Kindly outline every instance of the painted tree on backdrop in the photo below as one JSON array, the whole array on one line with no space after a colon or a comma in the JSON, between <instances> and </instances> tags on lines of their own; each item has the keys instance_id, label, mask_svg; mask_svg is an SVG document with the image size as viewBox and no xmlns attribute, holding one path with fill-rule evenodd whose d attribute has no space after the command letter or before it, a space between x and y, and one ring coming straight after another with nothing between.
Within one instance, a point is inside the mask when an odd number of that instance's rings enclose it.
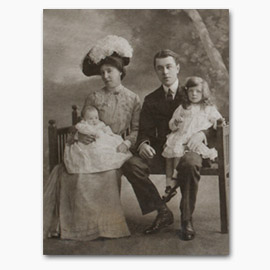
<instances>
[{"instance_id":1,"label":"painted tree on backdrop","mask_svg":"<svg viewBox=\"0 0 270 270\"><path fill-rule=\"evenodd\" d=\"M140 83L135 78L142 76L151 83L153 76L152 63L153 53L163 48L169 48L179 53L182 66L181 70L180 77L184 78L193 75L201 76L208 81L212 92L216 98L216 104L223 115L228 119L229 113L229 77L228 73L229 67L229 14L228 10L114 10L118 20L131 27L132 31L132 37L131 42L135 49L134 65L129 68L140 66L140 68L135 70L137 76L134 77L134 83L139 89L144 89L145 85L144 80Z\"/></svg>"},{"instance_id":2,"label":"painted tree on backdrop","mask_svg":"<svg viewBox=\"0 0 270 270\"><path fill-rule=\"evenodd\" d=\"M185 61L190 61L196 66L206 71L205 75L211 86L211 90L218 96L217 102L221 111L228 120L229 106L228 102L229 96L229 75L227 67L229 67L229 55L228 51L229 47L228 26L228 10L200 10L204 15L206 23L204 21L198 10L190 9L185 10L168 10L171 14L176 16L183 12L185 12L191 20L197 32L191 32L193 46L190 46L190 43L185 43L181 45L181 49L184 51L184 55L190 60L185 59ZM203 46L197 46L199 38ZM211 35L210 37L209 31ZM212 39L214 39L214 43Z\"/></svg>"}]
</instances>

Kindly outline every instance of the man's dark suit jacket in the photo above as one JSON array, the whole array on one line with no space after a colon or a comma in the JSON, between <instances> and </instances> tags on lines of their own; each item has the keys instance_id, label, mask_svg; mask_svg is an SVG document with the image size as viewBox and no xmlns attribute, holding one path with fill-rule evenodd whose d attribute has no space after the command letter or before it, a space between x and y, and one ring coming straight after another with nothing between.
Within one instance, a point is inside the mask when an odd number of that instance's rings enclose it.
<instances>
[{"instance_id":1,"label":"man's dark suit jacket","mask_svg":"<svg viewBox=\"0 0 270 270\"><path fill-rule=\"evenodd\" d=\"M174 100L170 102L167 102L165 92L162 86L156 90L145 97L141 112L140 117L139 131L137 141L137 148L142 142L146 141L160 154L164 145L166 141L166 137L170 132L169 126L169 122L172 117L173 113L180 104L181 104L182 100L181 88L179 87L176 93Z\"/></svg>"},{"instance_id":2,"label":"man's dark suit jacket","mask_svg":"<svg viewBox=\"0 0 270 270\"><path fill-rule=\"evenodd\" d=\"M140 116L140 120L138 138L137 137L136 149L140 146L142 142L147 142L155 149L157 154L150 164L151 170L154 172L165 173L165 161L161 154L163 150L163 147L166 141L166 136L171 132L168 125L171 118L174 112L178 106L182 103L183 97L183 89L179 86L176 94L174 100L169 103L166 99L165 90L164 92L163 85L156 90L145 97ZM207 138L208 139L213 136L213 128L208 130L204 132Z\"/></svg>"}]
</instances>

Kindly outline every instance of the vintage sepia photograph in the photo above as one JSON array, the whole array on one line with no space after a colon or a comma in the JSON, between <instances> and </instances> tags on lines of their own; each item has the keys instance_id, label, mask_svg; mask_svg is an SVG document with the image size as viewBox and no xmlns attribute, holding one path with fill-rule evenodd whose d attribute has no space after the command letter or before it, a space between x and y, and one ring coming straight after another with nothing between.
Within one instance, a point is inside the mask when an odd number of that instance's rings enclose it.
<instances>
[{"instance_id":1,"label":"vintage sepia photograph","mask_svg":"<svg viewBox=\"0 0 270 270\"><path fill-rule=\"evenodd\" d=\"M230 14L229 9L43 9L43 255L149 255L228 256L230 252L230 153L229 48Z\"/></svg>"}]
</instances>

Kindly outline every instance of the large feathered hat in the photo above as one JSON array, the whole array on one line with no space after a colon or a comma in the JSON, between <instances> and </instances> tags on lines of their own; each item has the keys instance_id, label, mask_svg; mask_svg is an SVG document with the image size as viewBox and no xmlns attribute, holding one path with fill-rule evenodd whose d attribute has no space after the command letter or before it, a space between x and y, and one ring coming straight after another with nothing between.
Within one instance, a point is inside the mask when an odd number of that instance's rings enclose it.
<instances>
[{"instance_id":1,"label":"large feathered hat","mask_svg":"<svg viewBox=\"0 0 270 270\"><path fill-rule=\"evenodd\" d=\"M83 73L87 76L100 75L100 68L103 64L108 63L110 64L115 63L117 67L120 65L123 67L128 65L132 56L133 50L127 40L121 37L113 35L109 35L104 38L98 41L94 47L90 50L84 58L82 65L82 69Z\"/></svg>"}]
</instances>

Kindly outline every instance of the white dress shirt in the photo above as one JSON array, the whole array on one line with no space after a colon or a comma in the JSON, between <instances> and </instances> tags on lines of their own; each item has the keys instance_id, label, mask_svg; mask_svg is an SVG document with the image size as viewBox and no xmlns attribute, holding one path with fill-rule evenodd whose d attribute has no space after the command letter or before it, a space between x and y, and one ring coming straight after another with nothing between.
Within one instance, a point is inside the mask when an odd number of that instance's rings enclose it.
<instances>
[{"instance_id":1,"label":"white dress shirt","mask_svg":"<svg viewBox=\"0 0 270 270\"><path fill-rule=\"evenodd\" d=\"M179 81L177 78L176 80L172 85L168 87L169 86L162 85L165 92L166 97L168 92L169 88L171 90L173 95L173 99L174 99L178 88L179 82Z\"/></svg>"}]
</instances>

